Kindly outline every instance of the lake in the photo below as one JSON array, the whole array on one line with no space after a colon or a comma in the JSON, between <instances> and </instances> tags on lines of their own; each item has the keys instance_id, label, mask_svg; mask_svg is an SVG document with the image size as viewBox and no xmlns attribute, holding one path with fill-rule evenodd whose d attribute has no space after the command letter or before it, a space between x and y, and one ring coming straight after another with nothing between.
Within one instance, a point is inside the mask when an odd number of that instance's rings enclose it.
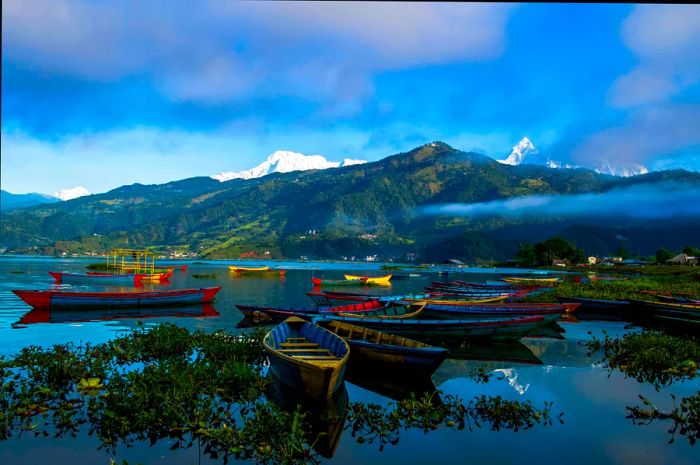
<instances>
[{"instance_id":1,"label":"lake","mask_svg":"<svg viewBox=\"0 0 700 465\"><path fill-rule=\"evenodd\" d=\"M431 378L441 393L457 395L467 401L481 394L499 395L506 399L529 400L538 408L546 401L554 403L553 413L563 412L564 423L518 431L491 431L488 426L467 431L439 430L425 434L416 430L402 431L397 445L388 445L381 452L376 444L360 444L345 430L332 457L323 462L336 464L355 463L375 464L472 463L509 464L535 462L542 464L698 464L700 451L680 435L669 445L669 423L657 422L647 425L634 425L627 417L626 406L638 405L641 394L666 411L672 407L671 392L680 398L698 392L700 381L680 382L656 392L652 386L628 379L616 371L610 373L588 355L584 343L594 335L618 335L639 329L623 321L560 321L562 331L524 338L518 344L492 345L452 354ZM0 257L0 355L9 356L29 345L49 346L67 342L104 342L136 327L139 321L148 326L168 321L189 329L243 331L235 327L244 317L235 307L236 303L281 306L313 305L305 293L311 290L310 277L341 279L344 271L383 274L376 263L277 262L273 265L289 270L285 277L239 277L228 271L227 266L241 261L174 262L170 264L190 264L185 272L177 271L168 285L151 285L159 289L222 285L212 310L197 307L123 315L114 319L100 312L34 312L10 291L14 289L91 288L54 284L47 271L84 271L87 264L100 260L86 258ZM98 448L98 441L87 435L57 440L24 436L0 442L0 464L109 463L110 455ZM194 448L170 452L167 440L152 446L118 447L115 461L127 460L132 464L182 464L215 463ZM349 400L385 404L400 394L401 386L392 386L391 380L373 379L346 383ZM377 288L376 293L399 294L419 291L432 280L448 280L434 271L412 270L422 277L394 281L392 288ZM513 270L469 269L458 278L471 280L496 279L499 273L508 273ZM470 377L476 366L484 366L495 375L485 385ZM201 280L194 275L210 275Z\"/></svg>"}]
</instances>

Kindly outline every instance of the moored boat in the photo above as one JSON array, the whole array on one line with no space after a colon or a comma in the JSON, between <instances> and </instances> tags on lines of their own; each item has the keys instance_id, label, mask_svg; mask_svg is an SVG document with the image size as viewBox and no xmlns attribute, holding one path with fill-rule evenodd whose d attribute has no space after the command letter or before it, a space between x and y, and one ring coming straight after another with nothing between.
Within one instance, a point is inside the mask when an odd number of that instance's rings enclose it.
<instances>
[{"instance_id":1,"label":"moored boat","mask_svg":"<svg viewBox=\"0 0 700 465\"><path fill-rule=\"evenodd\" d=\"M446 338L458 338L462 339L475 338L517 339L542 326L549 323L542 315L519 317L511 317L480 319L397 319L365 318L327 314L320 318L332 321L338 321L368 327L375 330L424 340L442 340Z\"/></svg>"},{"instance_id":2,"label":"moored boat","mask_svg":"<svg viewBox=\"0 0 700 465\"><path fill-rule=\"evenodd\" d=\"M306 295L310 297L317 305L329 305L335 302L361 302L371 300L378 300L383 302L394 301L402 301L407 299L422 300L433 298L435 297L429 293L398 295L388 295L366 294L332 291L324 291L320 292L307 292Z\"/></svg>"},{"instance_id":3,"label":"moored boat","mask_svg":"<svg viewBox=\"0 0 700 465\"><path fill-rule=\"evenodd\" d=\"M500 302L506 299L506 297L490 297L492 298L474 299L442 299L438 298L422 299L409 298L403 299L407 302L424 301L430 304L450 305L459 306L478 304L485 303L489 303Z\"/></svg>"},{"instance_id":4,"label":"moored boat","mask_svg":"<svg viewBox=\"0 0 700 465\"><path fill-rule=\"evenodd\" d=\"M367 301L354 304L348 304L336 306L330 306L311 308L283 308L275 307L238 304L236 306L245 316L263 320L265 319L282 321L291 316L296 316L309 319L316 315L323 313L354 312L373 310L378 309L387 305L385 302L373 301Z\"/></svg>"},{"instance_id":5,"label":"moored boat","mask_svg":"<svg viewBox=\"0 0 700 465\"><path fill-rule=\"evenodd\" d=\"M366 286L371 285L366 279L346 280L335 280L327 279L312 277L311 279L313 284L315 287L326 286Z\"/></svg>"},{"instance_id":6,"label":"moored boat","mask_svg":"<svg viewBox=\"0 0 700 465\"><path fill-rule=\"evenodd\" d=\"M514 277L504 277L502 281L509 283L524 283L528 284L533 283L554 283L559 281L559 278L555 277Z\"/></svg>"},{"instance_id":7,"label":"moored boat","mask_svg":"<svg viewBox=\"0 0 700 465\"><path fill-rule=\"evenodd\" d=\"M257 276L264 275L276 275L283 276L286 274L286 270L269 268L268 266L256 267L248 267L228 266L229 270L236 273L236 274L243 275Z\"/></svg>"},{"instance_id":8,"label":"moored boat","mask_svg":"<svg viewBox=\"0 0 700 465\"><path fill-rule=\"evenodd\" d=\"M291 317L273 328L264 338L263 345L269 356L271 371L280 381L295 390L302 391L310 398L325 401L330 398L336 390L342 386L345 366L350 354L350 349L346 341L330 331L299 318Z\"/></svg>"},{"instance_id":9,"label":"moored boat","mask_svg":"<svg viewBox=\"0 0 700 465\"><path fill-rule=\"evenodd\" d=\"M142 274L119 274L97 273L81 273L59 272L48 271L48 273L53 277L56 283L76 284L95 285L124 286L140 286L144 275Z\"/></svg>"},{"instance_id":10,"label":"moored boat","mask_svg":"<svg viewBox=\"0 0 700 465\"><path fill-rule=\"evenodd\" d=\"M167 305L187 305L211 302L222 287L211 287L209 288L198 288L174 290L127 292L86 292L43 290L13 290L12 292L34 308L43 309L72 308L126 307L158 306Z\"/></svg>"},{"instance_id":11,"label":"moored boat","mask_svg":"<svg viewBox=\"0 0 700 465\"><path fill-rule=\"evenodd\" d=\"M392 276L391 274L379 277L359 276L355 275L345 274L344 276L346 280L362 280L368 284L381 285L391 285L390 280Z\"/></svg>"},{"instance_id":12,"label":"moored boat","mask_svg":"<svg viewBox=\"0 0 700 465\"><path fill-rule=\"evenodd\" d=\"M557 317L563 314L571 313L580 305L575 303L567 304L543 304L533 303L511 304L482 304L458 306L433 304L427 303L421 316L427 318L459 318L480 317L503 316L547 315L554 315Z\"/></svg>"},{"instance_id":13,"label":"moored boat","mask_svg":"<svg viewBox=\"0 0 700 465\"><path fill-rule=\"evenodd\" d=\"M320 325L346 340L351 350L350 363L354 365L360 365L364 368L381 369L388 369L392 371L405 371L419 376L432 374L448 356L448 350L396 335L384 333L360 326L354 325L340 321L323 321Z\"/></svg>"}]
</instances>

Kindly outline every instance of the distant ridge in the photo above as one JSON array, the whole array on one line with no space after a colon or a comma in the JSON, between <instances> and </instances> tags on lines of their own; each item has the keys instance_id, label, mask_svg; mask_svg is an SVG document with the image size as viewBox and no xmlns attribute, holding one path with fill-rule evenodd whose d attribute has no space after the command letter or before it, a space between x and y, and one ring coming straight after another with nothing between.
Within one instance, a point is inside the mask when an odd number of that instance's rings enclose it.
<instances>
[{"instance_id":1,"label":"distant ridge","mask_svg":"<svg viewBox=\"0 0 700 465\"><path fill-rule=\"evenodd\" d=\"M4 211L8 211L22 208L26 208L37 205L58 202L60 199L49 195L37 193L19 194L13 194L4 190L0 190L0 210Z\"/></svg>"}]
</instances>

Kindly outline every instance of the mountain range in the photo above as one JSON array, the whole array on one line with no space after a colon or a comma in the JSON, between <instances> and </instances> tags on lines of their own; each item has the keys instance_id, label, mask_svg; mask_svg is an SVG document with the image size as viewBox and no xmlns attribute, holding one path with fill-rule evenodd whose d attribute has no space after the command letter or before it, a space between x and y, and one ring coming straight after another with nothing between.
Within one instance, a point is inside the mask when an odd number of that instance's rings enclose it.
<instances>
[{"instance_id":1,"label":"mountain range","mask_svg":"<svg viewBox=\"0 0 700 465\"><path fill-rule=\"evenodd\" d=\"M508 156L504 159L498 161L501 163L516 166L526 164L542 165L551 168L583 168L583 167L563 162L549 158L538 157L539 152L532 142L528 137L523 137L512 149ZM607 162L588 167L598 173L624 177L639 175L648 173L649 171L645 166L634 163L629 163L621 164L608 161Z\"/></svg>"},{"instance_id":2,"label":"mountain range","mask_svg":"<svg viewBox=\"0 0 700 465\"><path fill-rule=\"evenodd\" d=\"M489 203L516 198L539 199L545 196L604 195L643 185L663 193L669 182L700 187L700 174L681 170L655 172L626 178L604 175L588 169L556 169L535 165L508 165L479 154L459 151L441 142L433 142L377 161L329 169L270 173L266 176L222 181L208 177L198 177L157 185L132 184L104 193L5 213L0 222L0 245L10 252L52 253L101 251L113 247L153 247L210 258L234 258L239 256L333 258L379 254L385 257L412 257L432 261L455 257L467 261L511 258L522 241L536 242L558 234L570 238L588 254L610 254L623 245L629 253L652 254L662 245L675 250L688 244L689 238L700 237L700 220L692 216L669 217L661 221L648 216L583 216L559 210L556 215L521 216L508 213L485 216L428 215L421 213L429 205Z\"/></svg>"},{"instance_id":3,"label":"mountain range","mask_svg":"<svg viewBox=\"0 0 700 465\"><path fill-rule=\"evenodd\" d=\"M286 173L296 171L303 171L317 169L324 169L342 167L366 163L366 160L361 160L345 159L341 162L331 162L321 155L305 155L301 153L286 151L276 151L263 162L257 166L251 169L238 172L222 172L211 177L222 182L234 179L249 179L258 178L273 173Z\"/></svg>"}]
</instances>

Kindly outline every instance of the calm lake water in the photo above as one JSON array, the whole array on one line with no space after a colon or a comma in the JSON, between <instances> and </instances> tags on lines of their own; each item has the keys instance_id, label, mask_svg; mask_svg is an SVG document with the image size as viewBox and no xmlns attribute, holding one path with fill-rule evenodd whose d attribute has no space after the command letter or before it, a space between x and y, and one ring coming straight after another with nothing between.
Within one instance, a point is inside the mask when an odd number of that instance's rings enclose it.
<instances>
[{"instance_id":1,"label":"calm lake water","mask_svg":"<svg viewBox=\"0 0 700 465\"><path fill-rule=\"evenodd\" d=\"M376 444L359 444L345 430L333 457L325 463L406 464L440 463L539 464L700 464L700 446L690 446L684 437L676 437L674 444L668 444L670 423L658 422L651 425L634 425L626 417L626 406L639 405L639 394L649 398L664 410L672 408L671 393L679 397L691 395L700 390L700 380L675 384L656 393L654 388L597 366L597 358L589 357L583 342L606 331L613 336L639 330L625 322L578 321L558 323L563 333L551 331L539 337L522 338L519 344L483 347L477 351L457 353L446 361L432 377L433 384L445 394L455 394L467 401L480 394L499 395L507 399L530 400L540 408L546 400L554 403L554 413L563 412L564 425L538 426L526 431L490 431L487 426L469 431L440 430L427 434L414 430L401 432L398 446L387 445L381 452ZM235 328L244 316L234 307L238 303L292 306L313 305L304 293L311 290L310 277L342 278L343 272L362 270L379 274L380 264L285 262L273 263L289 270L285 278L237 277L228 271L226 261L190 264L186 272L176 272L169 284L158 289L222 285L212 311L196 307L143 318L127 315L107 320L104 313L72 312L30 313L30 308L12 293L11 289L90 288L55 284L46 271L83 271L94 259L60 259L33 257L0 257L0 355L11 355L29 345L49 346L67 342L104 342L136 327L138 320L149 326L168 321L190 329L241 331ZM0 442L0 464L90 463L109 464L110 455L97 449L97 441L87 436L64 439L37 439L27 436ZM162 441L154 446L119 447L115 459L144 464L184 464L213 463L205 456L200 457L196 447L187 450L169 451L169 441ZM346 383L349 400L386 404L400 394L400 386L391 386L391 380L372 379ZM412 270L422 277L395 281L391 288L371 291L395 294L419 291L432 280L448 280L432 271ZM484 364L497 374L486 384L477 383L468 376L477 365ZM470 269L464 280L494 279L505 270ZM197 279L192 276L217 274L213 279Z\"/></svg>"}]
</instances>

